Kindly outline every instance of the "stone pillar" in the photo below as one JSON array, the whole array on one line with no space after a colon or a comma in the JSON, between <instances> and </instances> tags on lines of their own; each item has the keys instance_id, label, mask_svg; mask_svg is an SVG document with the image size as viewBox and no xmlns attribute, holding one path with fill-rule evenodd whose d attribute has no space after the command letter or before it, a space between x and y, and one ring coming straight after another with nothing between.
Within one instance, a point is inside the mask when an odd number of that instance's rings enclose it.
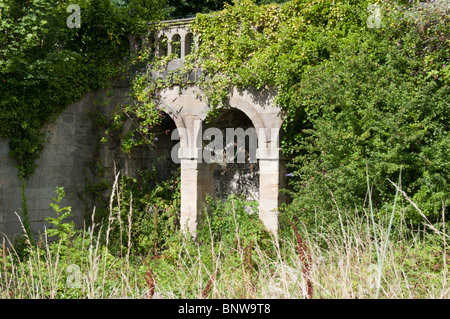
<instances>
[{"instance_id":1,"label":"stone pillar","mask_svg":"<svg viewBox=\"0 0 450 319\"><path fill-rule=\"evenodd\" d=\"M203 161L203 149L201 148L202 126L202 122L197 116L188 116L183 119L186 126L183 131L182 138L186 139L186 143L179 150L179 155L181 167L181 226L182 230L186 231L195 237L197 228L198 214L203 208L204 201L207 194L212 194L211 165Z\"/></svg>"},{"instance_id":2,"label":"stone pillar","mask_svg":"<svg viewBox=\"0 0 450 319\"><path fill-rule=\"evenodd\" d=\"M183 59L184 59L186 55L185 38L181 38L180 43L180 58Z\"/></svg>"},{"instance_id":3,"label":"stone pillar","mask_svg":"<svg viewBox=\"0 0 450 319\"><path fill-rule=\"evenodd\" d=\"M258 151L260 182L259 207L259 216L267 230L275 234L278 232L278 208L280 201L279 189L280 189L279 171L280 167L279 154L279 148L271 150L266 148L263 149L259 148Z\"/></svg>"},{"instance_id":4,"label":"stone pillar","mask_svg":"<svg viewBox=\"0 0 450 319\"><path fill-rule=\"evenodd\" d=\"M201 162L201 158L190 158L190 156L185 158L180 157L181 165L181 212L180 221L182 230L188 232L195 237L196 233L198 218L198 213L203 209L203 205L207 194L212 194L211 165ZM201 149L196 150L190 150L186 153L192 152L201 153Z\"/></svg>"},{"instance_id":5,"label":"stone pillar","mask_svg":"<svg viewBox=\"0 0 450 319\"><path fill-rule=\"evenodd\" d=\"M195 237L197 225L198 202L198 179L199 175L198 164L195 159L185 158L180 158L181 162L181 214L180 218L181 224L181 229L190 233Z\"/></svg>"},{"instance_id":6,"label":"stone pillar","mask_svg":"<svg viewBox=\"0 0 450 319\"><path fill-rule=\"evenodd\" d=\"M154 37L155 47L155 57L159 57L161 54L161 47L158 34L157 33Z\"/></svg>"},{"instance_id":7,"label":"stone pillar","mask_svg":"<svg viewBox=\"0 0 450 319\"><path fill-rule=\"evenodd\" d=\"M167 37L167 55L169 55L173 53L173 49L172 34L166 35Z\"/></svg>"}]
</instances>

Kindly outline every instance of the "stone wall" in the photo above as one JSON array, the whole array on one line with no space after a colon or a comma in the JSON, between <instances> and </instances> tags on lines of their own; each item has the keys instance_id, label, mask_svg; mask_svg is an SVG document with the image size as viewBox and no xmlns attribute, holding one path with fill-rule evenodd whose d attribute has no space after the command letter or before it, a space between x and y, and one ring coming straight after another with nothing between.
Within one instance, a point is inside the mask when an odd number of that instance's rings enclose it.
<instances>
[{"instance_id":1,"label":"stone wall","mask_svg":"<svg viewBox=\"0 0 450 319\"><path fill-rule=\"evenodd\" d=\"M37 168L35 172L26 182L25 192L30 220L30 227L34 235L44 231L44 227L50 226L44 219L49 216L57 217L49 204L56 195L55 190L57 186L65 188L66 195L60 206L72 206L73 221L82 228L86 208L91 206L92 201L84 192L87 181L93 179L93 174L89 164L94 162L99 154L96 128L89 116L90 112L98 110L108 113L123 99L129 88L123 87L116 87L111 90L106 90L88 93L79 101L68 106L53 123L48 124L44 129L46 142L45 146L37 163ZM8 155L9 151L9 140L0 140L0 235L6 236L13 243L15 236L22 232L22 226L15 212L20 216L21 212L21 180L18 178L14 160ZM112 161L107 162L118 153L101 150L107 166L113 166ZM106 105L97 101L107 101Z\"/></svg>"}]
</instances>

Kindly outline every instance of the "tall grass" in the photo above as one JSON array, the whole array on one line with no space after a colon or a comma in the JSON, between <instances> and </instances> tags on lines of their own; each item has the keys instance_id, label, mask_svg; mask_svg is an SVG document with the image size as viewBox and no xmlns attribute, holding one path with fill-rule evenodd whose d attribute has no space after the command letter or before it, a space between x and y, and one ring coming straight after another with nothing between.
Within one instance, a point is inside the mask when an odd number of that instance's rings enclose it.
<instances>
[{"instance_id":1,"label":"tall grass","mask_svg":"<svg viewBox=\"0 0 450 319\"><path fill-rule=\"evenodd\" d=\"M311 229L302 224L292 227L291 237L273 236L265 243L255 241L243 246L245 236L236 224L236 242L228 243L216 240L213 233L208 244L197 242L188 236L182 234L174 241L170 251L156 257L150 248L148 256L133 256L129 248L113 256L109 249L112 224L125 228L129 235L122 241L130 243L132 204L125 221L112 223L121 218L113 202L113 196L120 198L121 191L116 182L111 195L110 215L104 232L97 232L93 217L90 226L82 230L68 242L56 241L49 243L47 236L35 246L29 244L27 256L21 260L7 239L3 239L0 255L0 298L233 298L333 298L337 299L396 298L448 298L450 290L448 279L448 248L445 224L445 211L442 212L442 227L415 230L405 227L401 205L397 205L393 212L375 222L373 212L364 210L359 212L342 211L336 206L336 211L339 221L339 228L317 221L317 227ZM391 216L395 213L398 217L394 222ZM406 195L399 188L399 192L406 199ZM106 238L100 238L99 233L105 234Z\"/></svg>"}]
</instances>

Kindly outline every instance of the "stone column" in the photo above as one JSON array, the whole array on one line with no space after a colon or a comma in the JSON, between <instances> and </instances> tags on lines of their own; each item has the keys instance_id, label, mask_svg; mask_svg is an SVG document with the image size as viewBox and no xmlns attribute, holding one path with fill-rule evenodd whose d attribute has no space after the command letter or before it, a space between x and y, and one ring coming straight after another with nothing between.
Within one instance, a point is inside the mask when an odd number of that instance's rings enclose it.
<instances>
[{"instance_id":1,"label":"stone column","mask_svg":"<svg viewBox=\"0 0 450 319\"><path fill-rule=\"evenodd\" d=\"M161 48L158 34L157 33L154 37L155 47L155 57L159 57L161 54Z\"/></svg>"},{"instance_id":2,"label":"stone column","mask_svg":"<svg viewBox=\"0 0 450 319\"><path fill-rule=\"evenodd\" d=\"M195 237L197 228L198 218L198 213L203 209L203 205L207 194L212 194L211 169L211 165L201 162L201 158L191 158L190 156L185 158L180 157L181 165L181 216L180 218L182 230L188 232ZM201 149L190 150L186 153L201 153Z\"/></svg>"},{"instance_id":3,"label":"stone column","mask_svg":"<svg viewBox=\"0 0 450 319\"><path fill-rule=\"evenodd\" d=\"M280 186L279 173L280 166L279 157L279 148L270 150L266 148L263 149L259 148L258 152L260 179L259 210L259 216L267 230L275 234L278 232L278 208L280 200L279 190Z\"/></svg>"},{"instance_id":4,"label":"stone column","mask_svg":"<svg viewBox=\"0 0 450 319\"><path fill-rule=\"evenodd\" d=\"M198 186L197 188L199 173L197 160L187 158L180 158L181 162L181 213L180 219L182 231L190 232L195 238L197 225L198 201Z\"/></svg>"},{"instance_id":5,"label":"stone column","mask_svg":"<svg viewBox=\"0 0 450 319\"><path fill-rule=\"evenodd\" d=\"M180 58L183 59L184 59L186 55L185 38L182 37L180 41Z\"/></svg>"},{"instance_id":6,"label":"stone column","mask_svg":"<svg viewBox=\"0 0 450 319\"><path fill-rule=\"evenodd\" d=\"M169 55L173 53L172 36L170 33L168 37L167 35L167 55Z\"/></svg>"},{"instance_id":7,"label":"stone column","mask_svg":"<svg viewBox=\"0 0 450 319\"><path fill-rule=\"evenodd\" d=\"M183 121L186 125L183 136L186 140L184 147L180 147L179 154L181 169L181 226L182 230L186 231L195 237L196 233L198 218L198 213L203 209L203 205L206 195L212 193L211 170L210 165L203 161L203 151L201 147L202 127L202 122L197 116L186 116Z\"/></svg>"}]
</instances>

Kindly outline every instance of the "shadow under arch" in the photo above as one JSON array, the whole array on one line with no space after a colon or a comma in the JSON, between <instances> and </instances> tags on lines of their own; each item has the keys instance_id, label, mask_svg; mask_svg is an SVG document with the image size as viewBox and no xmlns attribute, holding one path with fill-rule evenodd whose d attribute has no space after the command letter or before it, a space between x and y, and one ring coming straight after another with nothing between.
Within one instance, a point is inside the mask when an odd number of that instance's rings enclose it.
<instances>
[{"instance_id":1,"label":"shadow under arch","mask_svg":"<svg viewBox=\"0 0 450 319\"><path fill-rule=\"evenodd\" d=\"M219 154L217 162L210 163L210 177L212 196L215 200L225 201L229 195L242 195L248 201L258 201L259 197L259 166L256 157L256 149L252 150L251 148L256 146L256 141L252 141L252 137L257 138L253 122L240 108L229 108L221 108L218 114L211 120L203 126L203 137L207 136L208 129L220 130L222 133L222 141L216 141L217 135L210 143L223 145L223 154ZM204 141L205 144L204 149L208 148L208 141ZM228 151L232 151L232 155L228 157ZM245 154L241 159L240 154Z\"/></svg>"},{"instance_id":2,"label":"shadow under arch","mask_svg":"<svg viewBox=\"0 0 450 319\"><path fill-rule=\"evenodd\" d=\"M176 123L168 113L160 110L161 119L160 123L154 126L151 130L155 135L155 139L151 141L151 145L146 144L133 148L130 153L124 156L122 166L124 175L130 177L139 177L146 176L147 182L158 181L165 181L170 179L179 174L179 165L172 157L172 151L176 145L177 141L172 139L172 132L177 129ZM128 119L124 124L122 132L122 139L136 128L135 124L132 120Z\"/></svg>"},{"instance_id":3,"label":"shadow under arch","mask_svg":"<svg viewBox=\"0 0 450 319\"><path fill-rule=\"evenodd\" d=\"M156 109L163 113L168 115L171 118L175 125L176 131L177 129L177 134L173 133L173 138L178 139L179 139L180 144L180 148L184 148L186 149L190 146L189 143L189 139L187 135L189 133L184 122L183 118L178 114L179 112L173 108L173 107L168 104L161 103L156 106ZM177 135L178 137L175 136Z\"/></svg>"}]
</instances>

